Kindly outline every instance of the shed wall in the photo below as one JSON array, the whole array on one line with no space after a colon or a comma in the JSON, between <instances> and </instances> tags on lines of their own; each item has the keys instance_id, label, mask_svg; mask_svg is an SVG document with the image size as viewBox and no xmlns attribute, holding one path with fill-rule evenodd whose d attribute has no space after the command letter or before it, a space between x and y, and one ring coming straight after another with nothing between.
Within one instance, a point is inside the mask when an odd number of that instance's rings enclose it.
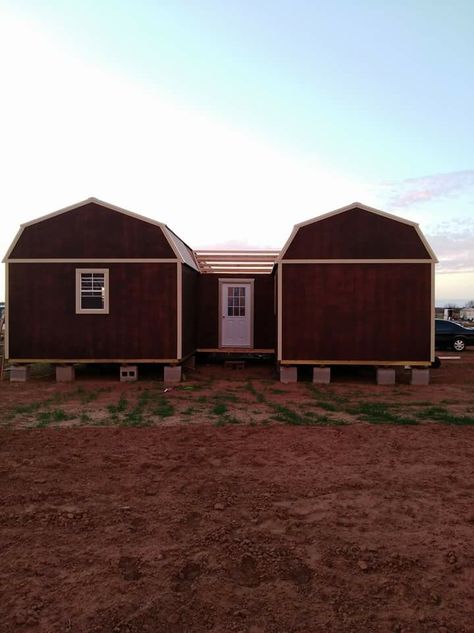
<instances>
[{"instance_id":1,"label":"shed wall","mask_svg":"<svg viewBox=\"0 0 474 633\"><path fill-rule=\"evenodd\" d=\"M373 361L431 361L431 264L286 264L280 266L282 277L282 360Z\"/></svg>"},{"instance_id":2,"label":"shed wall","mask_svg":"<svg viewBox=\"0 0 474 633\"><path fill-rule=\"evenodd\" d=\"M15 359L176 359L177 312L176 308L177 268L176 263L155 264L151 263L125 263L95 264L91 262L78 264L62 263L54 264L9 264L9 357ZM80 268L109 268L109 314L75 314L75 269Z\"/></svg>"}]
</instances>

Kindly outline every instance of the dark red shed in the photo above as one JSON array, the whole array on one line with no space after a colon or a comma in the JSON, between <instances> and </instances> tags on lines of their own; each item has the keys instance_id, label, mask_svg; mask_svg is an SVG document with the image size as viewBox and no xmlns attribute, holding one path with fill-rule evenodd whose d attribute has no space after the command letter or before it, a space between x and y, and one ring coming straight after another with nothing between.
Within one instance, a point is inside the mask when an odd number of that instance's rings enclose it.
<instances>
[{"instance_id":1,"label":"dark red shed","mask_svg":"<svg viewBox=\"0 0 474 633\"><path fill-rule=\"evenodd\" d=\"M308 364L313 365L362 364L379 366L390 365L428 366L434 359L434 265L437 260L417 224L358 203L354 203L332 212L296 225L277 261L278 295L278 359L282 365Z\"/></svg>"},{"instance_id":2,"label":"dark red shed","mask_svg":"<svg viewBox=\"0 0 474 633\"><path fill-rule=\"evenodd\" d=\"M7 282L6 356L11 363L46 362L60 363L73 362L142 362L177 363L195 351L197 341L196 316L198 269L192 250L165 225L93 198L89 199L22 225L5 258Z\"/></svg>"}]
</instances>

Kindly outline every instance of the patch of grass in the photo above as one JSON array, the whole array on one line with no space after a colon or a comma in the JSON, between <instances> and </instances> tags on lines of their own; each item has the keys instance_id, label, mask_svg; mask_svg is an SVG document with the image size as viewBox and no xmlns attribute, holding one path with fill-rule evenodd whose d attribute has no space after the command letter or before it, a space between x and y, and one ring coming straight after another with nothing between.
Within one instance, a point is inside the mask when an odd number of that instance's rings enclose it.
<instances>
[{"instance_id":1,"label":"patch of grass","mask_svg":"<svg viewBox=\"0 0 474 633\"><path fill-rule=\"evenodd\" d=\"M27 414L33 413L39 409L42 408L43 404L42 402L36 402L34 403L17 405L10 410L10 415L14 416L18 415Z\"/></svg>"},{"instance_id":2,"label":"patch of grass","mask_svg":"<svg viewBox=\"0 0 474 633\"><path fill-rule=\"evenodd\" d=\"M82 411L80 414L79 419L81 424L87 424L91 422L91 418L90 417L86 412Z\"/></svg>"},{"instance_id":3,"label":"patch of grass","mask_svg":"<svg viewBox=\"0 0 474 633\"><path fill-rule=\"evenodd\" d=\"M175 411L174 405L167 400L163 395L158 400L157 404L153 410L153 414L158 416L162 418L169 417L174 415Z\"/></svg>"},{"instance_id":4,"label":"patch of grass","mask_svg":"<svg viewBox=\"0 0 474 633\"><path fill-rule=\"evenodd\" d=\"M63 409L54 409L52 410L44 411L38 413L37 418L38 421L36 426L39 428L45 427L52 423L56 423L64 421L72 418L71 416L66 414Z\"/></svg>"},{"instance_id":5,"label":"patch of grass","mask_svg":"<svg viewBox=\"0 0 474 633\"><path fill-rule=\"evenodd\" d=\"M125 413L120 423L124 426L143 426L148 424L148 421L144 418L143 408L138 404L129 411Z\"/></svg>"},{"instance_id":6,"label":"patch of grass","mask_svg":"<svg viewBox=\"0 0 474 633\"><path fill-rule=\"evenodd\" d=\"M415 415L421 419L435 421L443 424L460 425L474 425L474 416L458 415L452 413L445 407L437 406L433 406L419 412Z\"/></svg>"},{"instance_id":7,"label":"patch of grass","mask_svg":"<svg viewBox=\"0 0 474 633\"><path fill-rule=\"evenodd\" d=\"M206 403L208 400L207 396L200 396L197 398L197 402L202 403Z\"/></svg>"},{"instance_id":8,"label":"patch of grass","mask_svg":"<svg viewBox=\"0 0 474 633\"><path fill-rule=\"evenodd\" d=\"M116 414L121 413L122 413L126 410L128 405L128 401L124 396L122 394L117 404L115 405L112 404L107 406L107 409L112 416L116 416Z\"/></svg>"},{"instance_id":9,"label":"patch of grass","mask_svg":"<svg viewBox=\"0 0 474 633\"><path fill-rule=\"evenodd\" d=\"M266 400L263 394L256 390L252 382L251 381L247 381L245 387L249 392L253 394L257 402L262 403L266 402Z\"/></svg>"},{"instance_id":10,"label":"patch of grass","mask_svg":"<svg viewBox=\"0 0 474 633\"><path fill-rule=\"evenodd\" d=\"M340 407L333 403L321 400L318 400L317 405L320 408L324 409L324 410L333 412L340 411Z\"/></svg>"},{"instance_id":11,"label":"patch of grass","mask_svg":"<svg viewBox=\"0 0 474 633\"><path fill-rule=\"evenodd\" d=\"M182 385L177 387L178 390L187 391L193 391L200 390L204 387L202 385L198 384L195 384L191 385Z\"/></svg>"},{"instance_id":12,"label":"patch of grass","mask_svg":"<svg viewBox=\"0 0 474 633\"><path fill-rule=\"evenodd\" d=\"M284 390L276 388L271 388L270 391L271 393L281 395L279 394L284 394L285 392Z\"/></svg>"},{"instance_id":13,"label":"patch of grass","mask_svg":"<svg viewBox=\"0 0 474 633\"><path fill-rule=\"evenodd\" d=\"M300 413L281 405L272 405L277 414L274 419L289 425L310 425L325 426L342 425L346 424L344 421L319 415L311 412Z\"/></svg>"},{"instance_id":14,"label":"patch of grass","mask_svg":"<svg viewBox=\"0 0 474 633\"><path fill-rule=\"evenodd\" d=\"M81 386L77 388L75 393L82 404L86 404L96 400L98 397L100 390L89 390L83 389L85 388Z\"/></svg>"},{"instance_id":15,"label":"patch of grass","mask_svg":"<svg viewBox=\"0 0 474 633\"><path fill-rule=\"evenodd\" d=\"M228 409L226 404L223 402L217 402L212 409L213 414L221 416L226 413Z\"/></svg>"},{"instance_id":16,"label":"patch of grass","mask_svg":"<svg viewBox=\"0 0 474 633\"><path fill-rule=\"evenodd\" d=\"M239 402L239 399L235 394L227 392L220 392L216 394L215 393L214 400L219 401L230 402L234 403Z\"/></svg>"},{"instance_id":17,"label":"patch of grass","mask_svg":"<svg viewBox=\"0 0 474 633\"><path fill-rule=\"evenodd\" d=\"M218 419L214 422L214 426L219 427L224 426L230 424L239 424L239 420L233 416L232 416L228 414L221 414L223 415L219 415Z\"/></svg>"},{"instance_id":18,"label":"patch of grass","mask_svg":"<svg viewBox=\"0 0 474 633\"><path fill-rule=\"evenodd\" d=\"M324 391L310 382L307 387L313 397L316 401L318 407L331 412L344 411L346 407L348 400L346 397Z\"/></svg>"},{"instance_id":19,"label":"patch of grass","mask_svg":"<svg viewBox=\"0 0 474 633\"><path fill-rule=\"evenodd\" d=\"M417 420L413 418L404 416L395 413L391 410L398 405L382 402L363 402L353 407L349 407L346 412L356 415L362 420L374 424L388 424L411 425L419 424Z\"/></svg>"}]
</instances>

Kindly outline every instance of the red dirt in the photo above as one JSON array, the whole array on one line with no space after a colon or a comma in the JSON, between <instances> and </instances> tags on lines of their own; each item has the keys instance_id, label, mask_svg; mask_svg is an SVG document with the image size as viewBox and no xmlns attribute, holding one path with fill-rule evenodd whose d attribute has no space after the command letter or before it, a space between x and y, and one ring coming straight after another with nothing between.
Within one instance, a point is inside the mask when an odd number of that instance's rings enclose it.
<instances>
[{"instance_id":1,"label":"red dirt","mask_svg":"<svg viewBox=\"0 0 474 633\"><path fill-rule=\"evenodd\" d=\"M204 422L143 428L4 428L0 430L0 503L1 567L0 632L62 633L337 633L466 633L474 631L474 515L473 492L474 439L473 426L447 426L430 423L413 426L351 424L341 427L323 427L229 425L219 428ZM331 385L326 393L363 392L363 397L401 393L408 399L436 401L463 396L466 411L472 410L472 385L443 381L434 373L434 385L413 390L408 386L382 388L354 382ZM10 403L51 392L73 388L45 381L23 385L3 383L0 388ZM286 404L307 396L307 387L268 384L284 391L273 396ZM249 376L232 372L234 386ZM137 388L116 383L117 390Z\"/></svg>"}]
</instances>

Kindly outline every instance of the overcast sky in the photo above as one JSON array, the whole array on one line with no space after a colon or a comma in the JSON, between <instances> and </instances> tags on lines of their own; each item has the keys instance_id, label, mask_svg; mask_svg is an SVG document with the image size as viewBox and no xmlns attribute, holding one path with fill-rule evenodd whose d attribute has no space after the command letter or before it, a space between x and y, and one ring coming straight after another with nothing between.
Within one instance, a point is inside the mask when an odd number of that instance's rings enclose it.
<instances>
[{"instance_id":1,"label":"overcast sky","mask_svg":"<svg viewBox=\"0 0 474 633\"><path fill-rule=\"evenodd\" d=\"M3 257L20 224L92 196L166 223L193 247L282 247L294 224L357 200L419 223L440 260L436 281L437 303L474 298L474 2L470 0L333 0L190 0L186 1L0 0L0 178L2 201L0 248ZM5 294L1 275L0 298Z\"/></svg>"}]
</instances>

